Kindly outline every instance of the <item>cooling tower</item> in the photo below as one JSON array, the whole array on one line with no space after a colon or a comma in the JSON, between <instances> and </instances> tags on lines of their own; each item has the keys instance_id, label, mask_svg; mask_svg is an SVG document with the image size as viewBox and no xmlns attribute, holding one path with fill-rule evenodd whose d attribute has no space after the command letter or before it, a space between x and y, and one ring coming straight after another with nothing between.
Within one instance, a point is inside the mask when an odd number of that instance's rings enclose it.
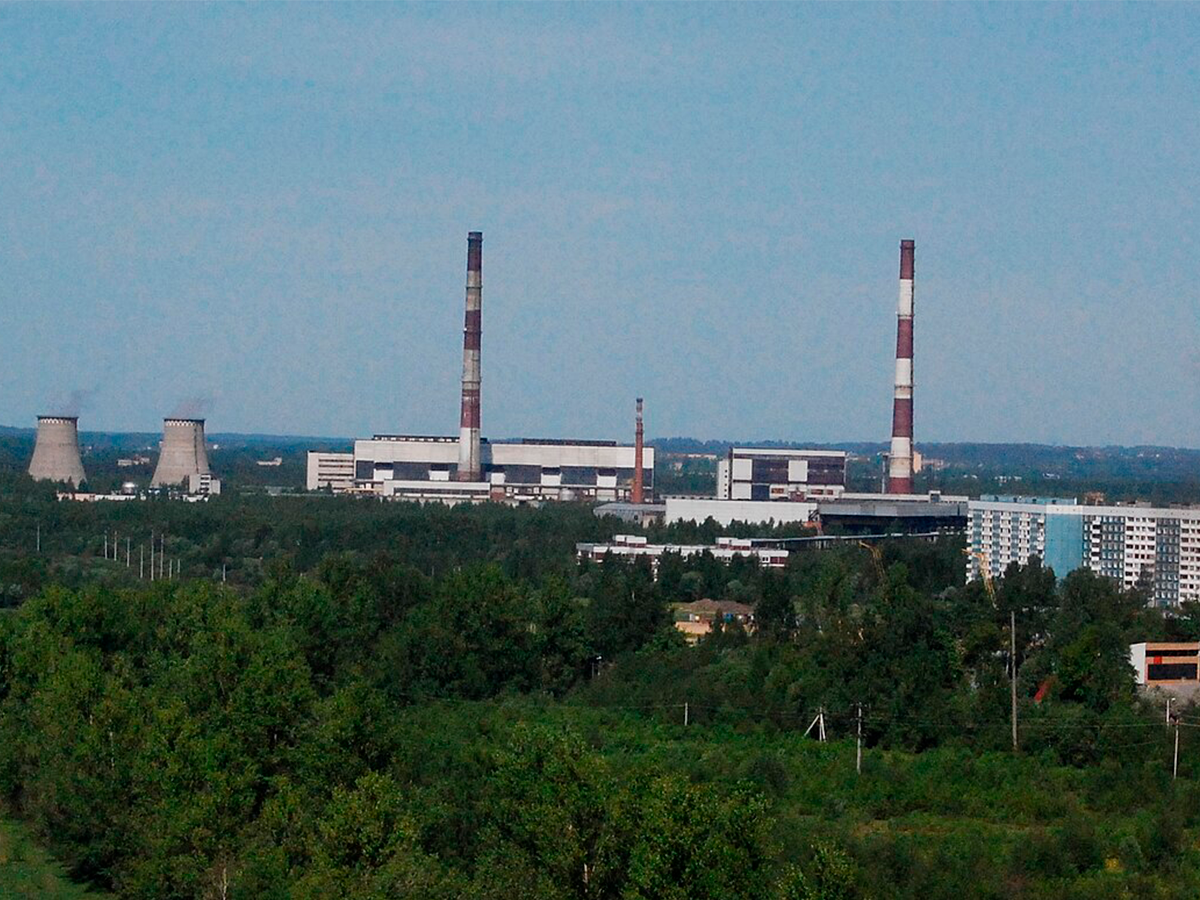
<instances>
[{"instance_id":1,"label":"cooling tower","mask_svg":"<svg viewBox=\"0 0 1200 900\"><path fill-rule=\"evenodd\" d=\"M192 474L206 474L210 472L206 452L203 419L165 418L160 456L150 487L159 487L183 483Z\"/></svg>"},{"instance_id":2,"label":"cooling tower","mask_svg":"<svg viewBox=\"0 0 1200 900\"><path fill-rule=\"evenodd\" d=\"M85 479L78 443L77 417L61 416L39 416L35 448L29 467L29 473L33 479L60 482L69 482L77 488Z\"/></svg>"}]
</instances>

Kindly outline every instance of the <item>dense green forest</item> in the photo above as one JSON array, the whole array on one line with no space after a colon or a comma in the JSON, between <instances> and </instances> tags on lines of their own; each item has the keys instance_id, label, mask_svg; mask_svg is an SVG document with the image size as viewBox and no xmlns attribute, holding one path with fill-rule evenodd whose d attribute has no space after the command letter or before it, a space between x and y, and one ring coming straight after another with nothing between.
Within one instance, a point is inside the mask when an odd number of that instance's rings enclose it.
<instances>
[{"instance_id":1,"label":"dense green forest","mask_svg":"<svg viewBox=\"0 0 1200 900\"><path fill-rule=\"evenodd\" d=\"M1182 711L1179 780L1172 780L1173 738L1160 706L1137 699L1126 654L1131 639L1200 636L1200 613L1167 617L1084 571L1060 581L1038 566L1008 572L993 603L979 584L965 585L959 540L887 543L879 564L859 546L793 553L786 570L666 556L659 566L576 563L573 544L629 529L582 506L453 508L312 497L223 496L208 503L58 504L45 489L14 477L0 497L0 734L0 788L4 803L81 882L133 898L482 897L586 898L1193 897L1200 889L1199 714ZM673 630L671 604L704 596L753 604L758 629L720 628L693 648ZM152 584L138 575L137 550L154 531L181 574ZM1010 609L1016 620L1020 750L1011 750L1008 664ZM118 558L104 558L105 535L117 535ZM863 761L857 773L855 740L861 722ZM818 713L830 740L816 740Z\"/></svg>"}]
</instances>

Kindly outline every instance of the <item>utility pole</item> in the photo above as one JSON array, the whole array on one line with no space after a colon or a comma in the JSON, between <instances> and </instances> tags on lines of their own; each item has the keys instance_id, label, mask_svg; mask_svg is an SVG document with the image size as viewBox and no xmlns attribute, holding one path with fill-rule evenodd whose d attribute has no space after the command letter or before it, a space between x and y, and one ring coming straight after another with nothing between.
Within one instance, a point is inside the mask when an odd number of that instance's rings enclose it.
<instances>
[{"instance_id":1,"label":"utility pole","mask_svg":"<svg viewBox=\"0 0 1200 900\"><path fill-rule=\"evenodd\" d=\"M862 705L857 703L856 730L856 775L861 775L862 757Z\"/></svg>"},{"instance_id":2,"label":"utility pole","mask_svg":"<svg viewBox=\"0 0 1200 900\"><path fill-rule=\"evenodd\" d=\"M805 738L816 726L817 730L817 739L821 742L825 742L826 738L824 714L823 707L819 707L817 715L812 722L804 734Z\"/></svg>"},{"instance_id":3,"label":"utility pole","mask_svg":"<svg viewBox=\"0 0 1200 900\"><path fill-rule=\"evenodd\" d=\"M1018 749L1017 698L1017 670L1016 647L1015 614L1015 609L1010 609L1010 656L1011 678L1011 710L1012 748L1015 753Z\"/></svg>"},{"instance_id":4,"label":"utility pole","mask_svg":"<svg viewBox=\"0 0 1200 900\"><path fill-rule=\"evenodd\" d=\"M131 561L131 538L127 535L126 548L126 567L130 569Z\"/></svg>"},{"instance_id":5,"label":"utility pole","mask_svg":"<svg viewBox=\"0 0 1200 900\"><path fill-rule=\"evenodd\" d=\"M104 557L106 560L109 558L108 551L108 533L107 530L104 534Z\"/></svg>"},{"instance_id":6,"label":"utility pole","mask_svg":"<svg viewBox=\"0 0 1200 900\"><path fill-rule=\"evenodd\" d=\"M145 545L139 545L139 579L144 579L145 569Z\"/></svg>"},{"instance_id":7,"label":"utility pole","mask_svg":"<svg viewBox=\"0 0 1200 900\"><path fill-rule=\"evenodd\" d=\"M226 563L223 562L222 567L222 583L226 583Z\"/></svg>"},{"instance_id":8,"label":"utility pole","mask_svg":"<svg viewBox=\"0 0 1200 900\"><path fill-rule=\"evenodd\" d=\"M151 531L150 550L150 580L152 583L155 579L155 552L154 535Z\"/></svg>"},{"instance_id":9,"label":"utility pole","mask_svg":"<svg viewBox=\"0 0 1200 900\"><path fill-rule=\"evenodd\" d=\"M1179 745L1180 732L1178 716L1175 720L1174 748L1173 769L1173 780L1176 780L1178 775Z\"/></svg>"},{"instance_id":10,"label":"utility pole","mask_svg":"<svg viewBox=\"0 0 1200 900\"><path fill-rule=\"evenodd\" d=\"M41 548L40 523L40 520L37 524L36 537L36 551L40 556Z\"/></svg>"},{"instance_id":11,"label":"utility pole","mask_svg":"<svg viewBox=\"0 0 1200 900\"><path fill-rule=\"evenodd\" d=\"M684 707L684 712L683 723L685 727L689 725L689 703L685 700Z\"/></svg>"}]
</instances>

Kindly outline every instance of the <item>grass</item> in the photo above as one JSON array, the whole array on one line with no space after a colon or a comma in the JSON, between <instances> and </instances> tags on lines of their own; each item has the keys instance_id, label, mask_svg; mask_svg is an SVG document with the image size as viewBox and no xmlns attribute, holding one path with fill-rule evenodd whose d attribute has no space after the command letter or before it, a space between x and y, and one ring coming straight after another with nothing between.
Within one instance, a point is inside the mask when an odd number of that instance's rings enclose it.
<instances>
[{"instance_id":1,"label":"grass","mask_svg":"<svg viewBox=\"0 0 1200 900\"><path fill-rule=\"evenodd\" d=\"M0 896L7 900L104 900L112 895L94 891L71 881L61 866L36 844L26 828L17 822L0 814Z\"/></svg>"}]
</instances>

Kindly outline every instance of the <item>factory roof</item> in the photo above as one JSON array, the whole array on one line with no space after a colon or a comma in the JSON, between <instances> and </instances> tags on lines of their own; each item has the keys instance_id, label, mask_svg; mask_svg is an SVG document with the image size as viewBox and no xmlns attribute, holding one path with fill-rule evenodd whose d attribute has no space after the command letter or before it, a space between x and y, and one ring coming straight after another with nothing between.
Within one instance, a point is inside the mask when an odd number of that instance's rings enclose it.
<instances>
[{"instance_id":1,"label":"factory roof","mask_svg":"<svg viewBox=\"0 0 1200 900\"><path fill-rule=\"evenodd\" d=\"M552 446L578 446L611 447L621 446L617 441L607 440L588 440L541 438L515 438L491 441L495 444L547 445Z\"/></svg>"},{"instance_id":2,"label":"factory roof","mask_svg":"<svg viewBox=\"0 0 1200 900\"><path fill-rule=\"evenodd\" d=\"M451 443L457 443L460 439L456 436L403 435L395 434L374 434L372 440L383 441L412 442Z\"/></svg>"},{"instance_id":3,"label":"factory roof","mask_svg":"<svg viewBox=\"0 0 1200 900\"><path fill-rule=\"evenodd\" d=\"M825 450L798 448L766 448L744 447L732 447L731 452L735 455L743 455L752 454L764 456L782 456L787 457L801 455L819 457L843 458L847 456L847 452L840 450Z\"/></svg>"}]
</instances>

